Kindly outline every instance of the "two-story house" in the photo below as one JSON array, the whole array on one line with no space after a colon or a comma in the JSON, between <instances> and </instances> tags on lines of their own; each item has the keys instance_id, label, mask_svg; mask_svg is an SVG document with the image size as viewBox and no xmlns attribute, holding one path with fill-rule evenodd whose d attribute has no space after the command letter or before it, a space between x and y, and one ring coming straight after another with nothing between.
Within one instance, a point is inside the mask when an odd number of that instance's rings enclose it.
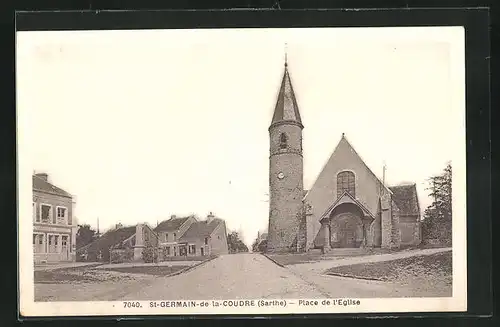
<instances>
[{"instance_id":1,"label":"two-story house","mask_svg":"<svg viewBox=\"0 0 500 327\"><path fill-rule=\"evenodd\" d=\"M162 222L154 229L159 236L161 252L164 259L171 257L206 256L228 254L227 233L224 219L216 218L211 212L205 220L200 221L193 216L185 217L179 217L173 216L168 220Z\"/></svg>"},{"instance_id":2,"label":"two-story house","mask_svg":"<svg viewBox=\"0 0 500 327\"><path fill-rule=\"evenodd\" d=\"M32 204L33 220L33 238L34 262L37 263L75 261L77 223L73 216L74 200L71 194L51 183L46 172L32 175L33 191L33 200Z\"/></svg>"},{"instance_id":3,"label":"two-story house","mask_svg":"<svg viewBox=\"0 0 500 327\"><path fill-rule=\"evenodd\" d=\"M158 234L163 256L167 257L172 256L180 256L185 255L179 247L178 240L197 219L193 216L185 217L178 217L173 214L170 219L162 222L153 230Z\"/></svg>"}]
</instances>

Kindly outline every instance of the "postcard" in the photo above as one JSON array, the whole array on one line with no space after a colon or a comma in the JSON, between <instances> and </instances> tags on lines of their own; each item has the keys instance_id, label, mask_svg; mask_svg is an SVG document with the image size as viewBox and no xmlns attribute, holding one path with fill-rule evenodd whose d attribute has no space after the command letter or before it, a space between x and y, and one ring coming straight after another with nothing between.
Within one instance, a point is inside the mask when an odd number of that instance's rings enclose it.
<instances>
[{"instance_id":1,"label":"postcard","mask_svg":"<svg viewBox=\"0 0 500 327\"><path fill-rule=\"evenodd\" d=\"M16 32L18 162L20 311L22 316L165 315L347 313L467 311L465 132L465 78L464 29L460 27L390 27L384 28L214 29L43 31Z\"/></svg>"}]
</instances>

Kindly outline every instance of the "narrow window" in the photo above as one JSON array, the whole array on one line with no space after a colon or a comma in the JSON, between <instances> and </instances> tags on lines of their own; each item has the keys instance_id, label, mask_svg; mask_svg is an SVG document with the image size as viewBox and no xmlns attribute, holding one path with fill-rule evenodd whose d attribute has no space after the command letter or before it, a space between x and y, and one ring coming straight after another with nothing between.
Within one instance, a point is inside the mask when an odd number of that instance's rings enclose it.
<instances>
[{"instance_id":1,"label":"narrow window","mask_svg":"<svg viewBox=\"0 0 500 327\"><path fill-rule=\"evenodd\" d=\"M287 147L288 138L287 137L285 133L281 133L280 138L280 149L286 149Z\"/></svg>"},{"instance_id":2,"label":"narrow window","mask_svg":"<svg viewBox=\"0 0 500 327\"><path fill-rule=\"evenodd\" d=\"M173 235L173 239L175 242L176 238L176 233L174 233Z\"/></svg>"},{"instance_id":3,"label":"narrow window","mask_svg":"<svg viewBox=\"0 0 500 327\"><path fill-rule=\"evenodd\" d=\"M66 224L67 222L67 209L64 207L57 207L57 223L60 224Z\"/></svg>"},{"instance_id":4,"label":"narrow window","mask_svg":"<svg viewBox=\"0 0 500 327\"><path fill-rule=\"evenodd\" d=\"M347 171L342 171L344 172L340 172L337 176L337 197L340 197L344 192L348 192L350 194L355 197L355 176L353 172Z\"/></svg>"},{"instance_id":5,"label":"narrow window","mask_svg":"<svg viewBox=\"0 0 500 327\"><path fill-rule=\"evenodd\" d=\"M205 237L205 245L208 245L208 237Z\"/></svg>"},{"instance_id":6,"label":"narrow window","mask_svg":"<svg viewBox=\"0 0 500 327\"><path fill-rule=\"evenodd\" d=\"M168 242L168 233L165 233L165 241Z\"/></svg>"},{"instance_id":7,"label":"narrow window","mask_svg":"<svg viewBox=\"0 0 500 327\"><path fill-rule=\"evenodd\" d=\"M52 211L52 206L50 205L42 204L41 207L41 222L44 223L48 223L50 222L50 218Z\"/></svg>"}]
</instances>

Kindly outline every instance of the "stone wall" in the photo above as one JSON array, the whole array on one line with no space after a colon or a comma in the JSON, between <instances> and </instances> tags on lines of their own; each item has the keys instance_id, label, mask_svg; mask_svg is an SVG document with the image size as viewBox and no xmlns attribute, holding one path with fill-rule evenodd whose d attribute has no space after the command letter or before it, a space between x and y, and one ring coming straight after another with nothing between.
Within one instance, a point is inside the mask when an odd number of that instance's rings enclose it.
<instances>
[{"instance_id":1,"label":"stone wall","mask_svg":"<svg viewBox=\"0 0 500 327\"><path fill-rule=\"evenodd\" d=\"M281 124L270 128L270 173L269 177L270 193L270 203L267 252L285 252L296 251L296 244L299 232L299 227L300 223L303 218L303 170L302 147L302 131L300 126L292 124ZM280 148L280 134L285 133L287 137L287 146L284 150ZM279 173L283 173L283 178L279 178Z\"/></svg>"},{"instance_id":2,"label":"stone wall","mask_svg":"<svg viewBox=\"0 0 500 327\"><path fill-rule=\"evenodd\" d=\"M358 155L346 140L342 138L312 187L307 194L306 199L312 206L312 215L307 218L308 248L316 247L320 246L321 241L321 237L318 233L321 225L319 221L329 206L333 204L337 198L337 173L344 171L352 171L355 175L355 197L369 212L375 216L378 208L379 200L381 194L388 194L387 190L382 187L381 183L375 175L371 172Z\"/></svg>"},{"instance_id":3,"label":"stone wall","mask_svg":"<svg viewBox=\"0 0 500 327\"><path fill-rule=\"evenodd\" d=\"M210 238L209 245L210 243L210 251L206 255L210 254L211 255L217 255L226 254L228 253L227 232L225 224L225 222L221 222L218 227L214 230Z\"/></svg>"},{"instance_id":4,"label":"stone wall","mask_svg":"<svg viewBox=\"0 0 500 327\"><path fill-rule=\"evenodd\" d=\"M306 212L304 204L303 206L303 211L301 215L299 222L299 228L297 244L297 251L302 253L306 251L307 237L306 213Z\"/></svg>"},{"instance_id":5,"label":"stone wall","mask_svg":"<svg viewBox=\"0 0 500 327\"><path fill-rule=\"evenodd\" d=\"M392 212L391 201L390 196L385 196L381 198L381 247L387 249L391 249L392 237Z\"/></svg>"},{"instance_id":6,"label":"stone wall","mask_svg":"<svg viewBox=\"0 0 500 327\"><path fill-rule=\"evenodd\" d=\"M401 232L401 245L416 245L420 244L421 240L420 231L420 224L418 216L401 216L400 219L399 224Z\"/></svg>"},{"instance_id":7,"label":"stone wall","mask_svg":"<svg viewBox=\"0 0 500 327\"><path fill-rule=\"evenodd\" d=\"M394 202L392 202L392 206L391 227L391 237L390 248L393 249L397 249L400 247L401 243L401 232L399 224L400 212Z\"/></svg>"}]
</instances>

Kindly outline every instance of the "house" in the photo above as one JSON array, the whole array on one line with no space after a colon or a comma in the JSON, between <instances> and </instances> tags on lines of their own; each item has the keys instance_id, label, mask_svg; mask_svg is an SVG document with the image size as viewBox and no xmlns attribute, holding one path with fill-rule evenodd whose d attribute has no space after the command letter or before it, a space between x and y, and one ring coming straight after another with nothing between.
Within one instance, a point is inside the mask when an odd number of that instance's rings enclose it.
<instances>
[{"instance_id":1,"label":"house","mask_svg":"<svg viewBox=\"0 0 500 327\"><path fill-rule=\"evenodd\" d=\"M162 222L155 228L155 232L159 235L160 245L160 258L166 259L170 257L207 256L226 254L228 253L227 234L226 226L224 220L216 218L211 212L205 220L200 221L193 216L185 217L179 217L173 216L168 220Z\"/></svg>"},{"instance_id":2,"label":"house","mask_svg":"<svg viewBox=\"0 0 500 327\"><path fill-rule=\"evenodd\" d=\"M133 261L143 261L143 250L147 247L151 247L157 250L158 244L158 235L145 222L134 226L124 226L117 224L114 229L110 230L103 234L97 239L91 243L77 250L77 252L82 261L126 262Z\"/></svg>"},{"instance_id":3,"label":"house","mask_svg":"<svg viewBox=\"0 0 500 327\"><path fill-rule=\"evenodd\" d=\"M49 179L48 174L44 173L32 174L33 192L32 198L33 226L33 239L34 263L61 262L68 262L75 261L77 223L73 216L74 202L73 196L66 191L54 185Z\"/></svg>"},{"instance_id":4,"label":"house","mask_svg":"<svg viewBox=\"0 0 500 327\"><path fill-rule=\"evenodd\" d=\"M179 246L178 242L180 237L184 234L193 223L197 222L197 219L193 216L183 217L179 217L172 215L170 219L162 222L154 229L159 236L160 243L162 248L162 252L163 256L167 257L172 256L180 256Z\"/></svg>"},{"instance_id":5,"label":"house","mask_svg":"<svg viewBox=\"0 0 500 327\"><path fill-rule=\"evenodd\" d=\"M418 245L421 241L421 216L415 182L404 185L387 186L384 181L379 179L365 163L343 133L337 146L309 191L303 188L303 162L302 131L304 127L286 63L284 73L269 131L270 145L270 172L269 177L270 199L267 252L302 252L317 248L327 251L333 248L366 247L379 247L389 249L397 249L404 245Z\"/></svg>"}]
</instances>

